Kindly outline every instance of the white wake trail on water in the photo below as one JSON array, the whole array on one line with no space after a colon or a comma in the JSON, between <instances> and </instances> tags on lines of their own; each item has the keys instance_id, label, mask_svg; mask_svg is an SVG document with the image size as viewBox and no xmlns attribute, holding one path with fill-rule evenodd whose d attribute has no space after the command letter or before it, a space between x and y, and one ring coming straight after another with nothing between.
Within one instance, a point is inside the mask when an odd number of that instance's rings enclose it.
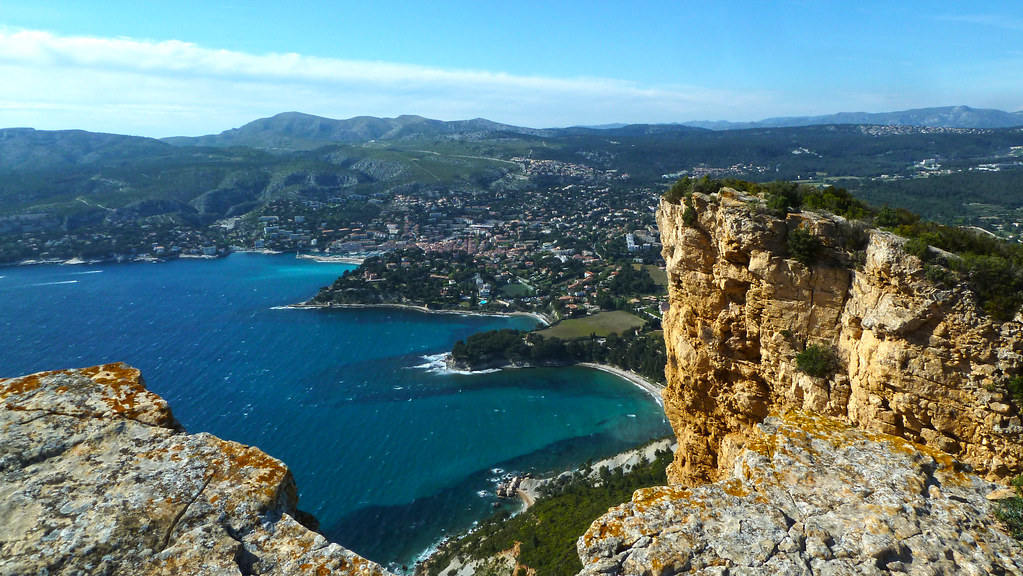
<instances>
[{"instance_id":1,"label":"white wake trail on water","mask_svg":"<svg viewBox=\"0 0 1023 576\"><path fill-rule=\"evenodd\" d=\"M58 285L79 283L79 280L69 280L65 281L55 281L42 283L32 284L29 286L34 287L43 286Z\"/></svg>"}]
</instances>

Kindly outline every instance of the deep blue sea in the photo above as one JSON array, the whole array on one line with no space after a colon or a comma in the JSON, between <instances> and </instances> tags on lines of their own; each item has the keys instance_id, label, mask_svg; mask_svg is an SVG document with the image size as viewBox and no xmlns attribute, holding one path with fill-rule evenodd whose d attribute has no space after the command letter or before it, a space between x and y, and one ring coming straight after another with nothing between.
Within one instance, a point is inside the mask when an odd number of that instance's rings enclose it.
<instances>
[{"instance_id":1,"label":"deep blue sea","mask_svg":"<svg viewBox=\"0 0 1023 576\"><path fill-rule=\"evenodd\" d=\"M548 472L572 467L670 433L661 409L650 396L616 376L585 368L520 369L468 375L445 372L435 360L457 340L484 329L533 327L533 319L428 314L395 309L321 310L280 308L309 298L351 266L278 256L242 253L216 260L181 260L158 264L116 264L96 266L0 267L0 377L120 361L141 369L149 388L165 398L188 432L210 432L222 438L255 445L288 464L297 478L301 508L315 515L328 538L391 567L406 564L446 534L462 531L492 512L494 478L506 471Z\"/></svg>"}]
</instances>

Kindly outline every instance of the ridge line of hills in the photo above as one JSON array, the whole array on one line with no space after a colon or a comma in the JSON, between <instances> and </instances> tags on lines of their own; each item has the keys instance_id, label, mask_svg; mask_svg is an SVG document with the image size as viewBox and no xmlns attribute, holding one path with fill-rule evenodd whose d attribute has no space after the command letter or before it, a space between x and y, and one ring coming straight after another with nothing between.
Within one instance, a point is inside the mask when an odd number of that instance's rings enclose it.
<instances>
[{"instance_id":1,"label":"ridge line of hills","mask_svg":"<svg viewBox=\"0 0 1023 576\"><path fill-rule=\"evenodd\" d=\"M681 123L688 126L716 130L728 130L809 126L837 124L858 124L892 126L907 126L961 128L1009 128L1023 125L1023 111L1010 112L994 109L979 109L961 106L933 107L881 113L853 112L843 112L825 115L789 117L776 117L750 122L706 121L694 121Z\"/></svg>"},{"instance_id":2,"label":"ridge line of hills","mask_svg":"<svg viewBox=\"0 0 1023 576\"><path fill-rule=\"evenodd\" d=\"M881 113L845 112L827 115L772 118L751 122L706 121L654 124L617 124L538 129L504 124L480 118L468 120L442 121L415 115L402 115L392 119L362 116L339 120L297 112L284 112L268 118L262 118L220 133L194 137L168 137L160 140L178 146L229 146L240 145L270 148L294 148L298 140L312 144L347 143L397 139L414 134L448 135L461 133L498 132L543 136L596 130L625 131L691 128L715 131L855 124L890 126L991 129L1023 126L1023 111L1012 112L990 109L976 109L965 106L948 106Z\"/></svg>"},{"instance_id":3,"label":"ridge line of hills","mask_svg":"<svg viewBox=\"0 0 1023 576\"><path fill-rule=\"evenodd\" d=\"M904 126L936 128L989 129L1023 127L1023 110L1014 112L991 109L978 109L965 106L946 106L880 113L850 112L812 116L778 117L749 122L713 121L691 121L674 123L636 124L619 123L594 126L579 126L537 129L500 123L481 118L451 121L436 120L414 115L403 115L393 118L358 116L346 119L334 119L293 111L255 120L220 133L192 137L180 136L161 138L122 136L137 141L157 141L176 146L226 147L241 146L274 150L307 150L330 144L350 144L381 140L391 140L428 135L442 136L505 133L545 137L589 133L683 132L687 129L721 131L842 125ZM24 127L0 128L0 143L13 135L37 135L43 144L59 135L70 137L90 135L106 141L122 135L80 130L40 130Z\"/></svg>"}]
</instances>

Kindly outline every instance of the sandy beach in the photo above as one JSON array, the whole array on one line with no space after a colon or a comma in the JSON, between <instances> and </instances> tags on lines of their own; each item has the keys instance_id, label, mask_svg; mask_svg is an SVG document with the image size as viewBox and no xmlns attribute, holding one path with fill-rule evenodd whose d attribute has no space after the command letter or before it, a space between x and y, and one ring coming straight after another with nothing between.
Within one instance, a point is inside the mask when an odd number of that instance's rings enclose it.
<instances>
[{"instance_id":1,"label":"sandy beach","mask_svg":"<svg viewBox=\"0 0 1023 576\"><path fill-rule=\"evenodd\" d=\"M641 388L653 397L659 405L663 407L663 400L661 393L663 386L650 381L634 372L609 365L592 363L579 363L576 365L592 368L614 374L624 379Z\"/></svg>"},{"instance_id":2,"label":"sandy beach","mask_svg":"<svg viewBox=\"0 0 1023 576\"><path fill-rule=\"evenodd\" d=\"M341 256L318 255L310 254L299 254L296 258L311 260L324 263L338 263L359 265L364 262L365 258L361 257Z\"/></svg>"}]
</instances>

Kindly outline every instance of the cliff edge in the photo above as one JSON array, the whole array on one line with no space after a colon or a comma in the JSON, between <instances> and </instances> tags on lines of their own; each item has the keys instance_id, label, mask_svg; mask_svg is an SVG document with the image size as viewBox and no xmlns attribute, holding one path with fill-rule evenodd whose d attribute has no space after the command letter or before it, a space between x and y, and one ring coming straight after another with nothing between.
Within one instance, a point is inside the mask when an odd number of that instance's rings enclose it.
<instances>
[{"instance_id":1,"label":"cliff edge","mask_svg":"<svg viewBox=\"0 0 1023 576\"><path fill-rule=\"evenodd\" d=\"M715 194L692 193L690 206L662 201L657 214L669 279L670 309L663 321L668 354L665 410L681 444L668 474L671 482L694 485L722 478L749 439L754 426L769 414L798 410L829 416L866 430L892 435L948 453L988 480L1001 480L1023 472L1023 429L1017 407L1006 392L1003 384L1018 373L1023 345L1021 317L999 322L985 316L964 284L947 289L928 280L921 260L903 251L904 239L839 217L806 211L781 217L764 208L762 200L725 187ZM808 265L792 257L786 239L797 230L819 242L820 256ZM831 366L827 373L813 376L797 369L796 355L811 347L828 354Z\"/></svg>"},{"instance_id":2,"label":"cliff edge","mask_svg":"<svg viewBox=\"0 0 1023 576\"><path fill-rule=\"evenodd\" d=\"M315 520L297 510L297 492L292 475L284 464L259 450L204 434L186 434L163 399L146 389L139 371L120 363L89 368L40 373L13 379L0 379L0 575L31 574L161 575L340 574L384 576L384 569L327 540L303 524L315 524Z\"/></svg>"},{"instance_id":3,"label":"cliff edge","mask_svg":"<svg viewBox=\"0 0 1023 576\"><path fill-rule=\"evenodd\" d=\"M746 447L734 461L730 479L693 488L677 485L637 490L631 501L611 509L578 540L577 549L585 568L579 576L610 574L654 576L689 574L710 576L775 574L796 575L905 574L917 575L994 574L1023 575L1023 551L993 517L991 501L999 486L967 473L948 455L892 436L862 431L826 417L792 412L770 417L749 429Z\"/></svg>"}]
</instances>

